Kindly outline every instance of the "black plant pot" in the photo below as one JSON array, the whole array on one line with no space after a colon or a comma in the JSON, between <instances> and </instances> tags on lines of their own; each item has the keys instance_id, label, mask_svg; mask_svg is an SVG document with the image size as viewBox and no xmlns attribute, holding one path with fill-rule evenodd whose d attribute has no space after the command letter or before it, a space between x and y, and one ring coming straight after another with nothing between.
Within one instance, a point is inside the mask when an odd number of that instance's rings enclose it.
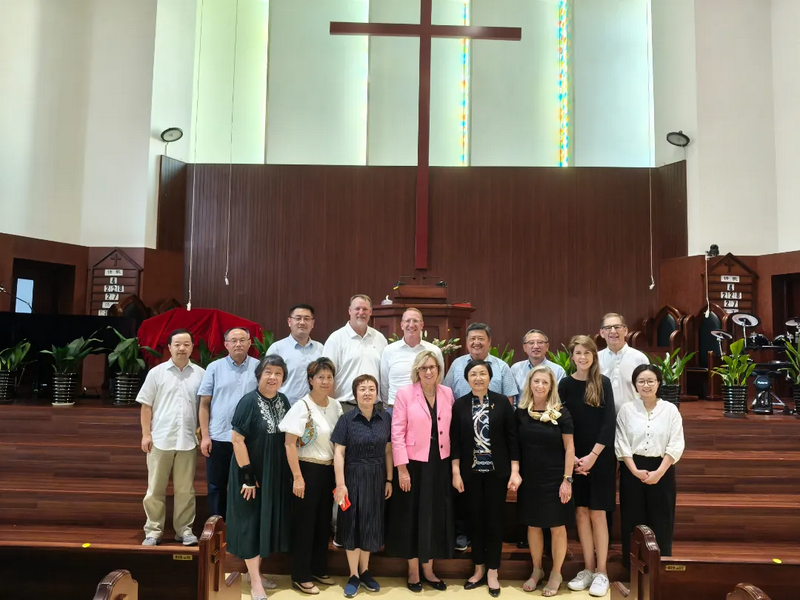
<instances>
[{"instance_id":1,"label":"black plant pot","mask_svg":"<svg viewBox=\"0 0 800 600\"><path fill-rule=\"evenodd\" d=\"M724 404L724 416L734 418L744 418L747 412L747 386L729 386L723 385L721 391Z\"/></svg>"},{"instance_id":2,"label":"black plant pot","mask_svg":"<svg viewBox=\"0 0 800 600\"><path fill-rule=\"evenodd\" d=\"M15 396L16 386L16 372L12 371L0 370L0 403L12 403Z\"/></svg>"},{"instance_id":3,"label":"black plant pot","mask_svg":"<svg viewBox=\"0 0 800 600\"><path fill-rule=\"evenodd\" d=\"M141 379L139 374L127 374L119 373L114 380L114 395L115 399L114 406L132 406L136 404L135 400L141 386Z\"/></svg>"},{"instance_id":4,"label":"black plant pot","mask_svg":"<svg viewBox=\"0 0 800 600\"><path fill-rule=\"evenodd\" d=\"M669 384L660 386L658 391L658 395L662 400L667 401L675 405L679 408L680 406L680 384Z\"/></svg>"},{"instance_id":5,"label":"black plant pot","mask_svg":"<svg viewBox=\"0 0 800 600\"><path fill-rule=\"evenodd\" d=\"M796 418L800 419L800 385L796 384L792 386L792 394L794 402L795 414Z\"/></svg>"},{"instance_id":6,"label":"black plant pot","mask_svg":"<svg viewBox=\"0 0 800 600\"><path fill-rule=\"evenodd\" d=\"M74 405L79 378L79 373L57 373L53 375L53 400L52 404L55 406L70 406Z\"/></svg>"}]
</instances>

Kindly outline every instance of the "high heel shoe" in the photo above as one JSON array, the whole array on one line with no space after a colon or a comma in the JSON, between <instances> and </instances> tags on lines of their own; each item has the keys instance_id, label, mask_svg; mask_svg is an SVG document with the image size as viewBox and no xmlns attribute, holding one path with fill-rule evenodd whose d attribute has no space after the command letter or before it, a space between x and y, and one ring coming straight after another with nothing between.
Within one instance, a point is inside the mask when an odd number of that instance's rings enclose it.
<instances>
[{"instance_id":1,"label":"high heel shoe","mask_svg":"<svg viewBox=\"0 0 800 600\"><path fill-rule=\"evenodd\" d=\"M563 581L563 577L559 574L551 573L550 577L542 592L542 597L553 597L558 593L560 586ZM552 583L555 583L555 587L553 587Z\"/></svg>"},{"instance_id":2,"label":"high heel shoe","mask_svg":"<svg viewBox=\"0 0 800 600\"><path fill-rule=\"evenodd\" d=\"M531 577L523 584L523 591L528 592L532 592L536 590L541 579L544 575L544 569L534 567Z\"/></svg>"}]
</instances>

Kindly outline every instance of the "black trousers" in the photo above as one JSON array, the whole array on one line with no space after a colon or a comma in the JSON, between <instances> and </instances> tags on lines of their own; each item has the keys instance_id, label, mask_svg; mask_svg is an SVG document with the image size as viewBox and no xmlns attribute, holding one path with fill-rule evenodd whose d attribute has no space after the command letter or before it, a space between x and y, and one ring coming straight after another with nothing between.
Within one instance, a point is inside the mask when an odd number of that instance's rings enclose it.
<instances>
[{"instance_id":1,"label":"black trousers","mask_svg":"<svg viewBox=\"0 0 800 600\"><path fill-rule=\"evenodd\" d=\"M651 485L644 483L632 474L624 463L620 467L620 503L623 564L626 569L630 569L630 536L637 525L645 525L652 529L656 537L662 556L670 556L672 552L676 499L676 486L675 469L672 465L657 484ZM656 471L664 460L660 457L645 457L636 455L633 458L637 468L650 471Z\"/></svg>"},{"instance_id":2,"label":"black trousers","mask_svg":"<svg viewBox=\"0 0 800 600\"><path fill-rule=\"evenodd\" d=\"M226 442L213 440L210 456L206 458L207 496L210 516L218 515L226 519L228 482L233 449L232 442Z\"/></svg>"},{"instance_id":3,"label":"black trousers","mask_svg":"<svg viewBox=\"0 0 800 600\"><path fill-rule=\"evenodd\" d=\"M507 479L498 478L494 472L486 473L480 473L472 472L468 481L464 483L466 500L469 508L469 522L470 526L472 558L475 565L486 565L486 569L499 569L502 549L503 525L507 485Z\"/></svg>"},{"instance_id":4,"label":"black trousers","mask_svg":"<svg viewBox=\"0 0 800 600\"><path fill-rule=\"evenodd\" d=\"M330 465L323 465L300 460L299 464L305 483L305 492L303 500L292 494L292 580L298 582L311 582L313 575L319 576L328 575L328 544L330 536L330 524L334 498L332 493L335 486L334 466Z\"/></svg>"}]
</instances>

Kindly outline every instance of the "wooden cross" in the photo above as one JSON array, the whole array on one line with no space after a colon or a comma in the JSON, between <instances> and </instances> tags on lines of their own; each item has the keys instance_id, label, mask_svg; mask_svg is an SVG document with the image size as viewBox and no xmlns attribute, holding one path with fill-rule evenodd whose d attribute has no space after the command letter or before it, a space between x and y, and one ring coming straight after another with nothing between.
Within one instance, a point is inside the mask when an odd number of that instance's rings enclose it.
<instances>
[{"instance_id":1,"label":"wooden cross","mask_svg":"<svg viewBox=\"0 0 800 600\"><path fill-rule=\"evenodd\" d=\"M428 269L428 223L430 116L431 48L433 38L479 39L494 40L517 41L521 40L522 32L521 28L507 27L432 25L432 0L421 0L420 24L412 24L331 22L330 34L405 37L420 37L419 66L419 92L418 157L416 191L415 268L421 270Z\"/></svg>"}]
</instances>

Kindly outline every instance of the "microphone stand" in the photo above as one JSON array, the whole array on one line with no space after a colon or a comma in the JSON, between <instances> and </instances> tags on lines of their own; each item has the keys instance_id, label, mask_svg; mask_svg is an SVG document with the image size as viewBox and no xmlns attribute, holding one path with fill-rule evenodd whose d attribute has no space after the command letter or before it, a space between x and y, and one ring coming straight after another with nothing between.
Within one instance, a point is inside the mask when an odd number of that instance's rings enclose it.
<instances>
[{"instance_id":1,"label":"microphone stand","mask_svg":"<svg viewBox=\"0 0 800 600\"><path fill-rule=\"evenodd\" d=\"M31 310L31 313L33 313L33 308L31 304L25 300L17 296L10 292L4 287L0 284L0 293L3 293L9 296L13 299L21 302L28 306ZM13 310L9 312L16 312Z\"/></svg>"}]
</instances>

